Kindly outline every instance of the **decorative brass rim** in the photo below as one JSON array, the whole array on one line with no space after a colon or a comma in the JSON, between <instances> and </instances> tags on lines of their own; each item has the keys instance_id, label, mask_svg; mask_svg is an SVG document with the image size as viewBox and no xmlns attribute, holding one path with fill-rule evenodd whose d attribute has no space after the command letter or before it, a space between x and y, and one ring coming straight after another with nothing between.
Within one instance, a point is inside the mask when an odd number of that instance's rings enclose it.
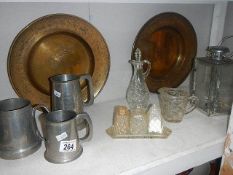
<instances>
[{"instance_id":1,"label":"decorative brass rim","mask_svg":"<svg viewBox=\"0 0 233 175\"><path fill-rule=\"evenodd\" d=\"M182 83L185 79L191 70L194 58L196 56L197 44L196 34L191 23L183 16L177 13L169 12L165 12L167 13L162 13L153 17L147 22L144 25L140 30L137 35L134 43L134 47L131 54L131 59L134 59L134 51L137 47L141 50L143 59L148 59L151 63L151 69L149 75L146 80L147 86L151 92L157 92L158 89L162 87L176 87Z\"/></svg>"},{"instance_id":2,"label":"decorative brass rim","mask_svg":"<svg viewBox=\"0 0 233 175\"><path fill-rule=\"evenodd\" d=\"M15 91L19 96L30 100L34 104L44 104L50 106L50 98L49 77L58 74L68 73L77 74L90 74L92 77L95 98L98 95L104 86L108 76L110 65L110 58L108 48L106 43L100 32L96 28L86 21L76 16L65 14L53 14L51 15L44 16L32 22L19 33L14 40L10 48L8 56L8 75L11 83ZM84 100L86 101L88 97L87 87L86 82L81 82L82 95Z\"/></svg>"}]
</instances>

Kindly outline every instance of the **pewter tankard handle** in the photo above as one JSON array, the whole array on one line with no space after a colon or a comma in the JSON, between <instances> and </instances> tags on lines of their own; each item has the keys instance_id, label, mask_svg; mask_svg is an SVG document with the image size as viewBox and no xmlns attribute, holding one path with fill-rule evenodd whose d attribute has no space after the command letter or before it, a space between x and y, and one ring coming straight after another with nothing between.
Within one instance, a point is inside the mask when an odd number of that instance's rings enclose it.
<instances>
[{"instance_id":1,"label":"pewter tankard handle","mask_svg":"<svg viewBox=\"0 0 233 175\"><path fill-rule=\"evenodd\" d=\"M77 114L76 118L79 119L79 118L84 119L87 123L86 132L85 136L84 136L80 138L79 138L82 142L91 140L91 139L93 135L93 127L92 122L89 116L86 112L81 112L83 113Z\"/></svg>"},{"instance_id":2,"label":"pewter tankard handle","mask_svg":"<svg viewBox=\"0 0 233 175\"><path fill-rule=\"evenodd\" d=\"M86 91L90 94L88 94L89 96L89 100L88 98L86 102L83 102L84 106L86 106L90 105L94 103L94 98L93 85L91 77L89 74L84 74L79 76L79 80L86 80L88 85L87 88L88 86L88 91Z\"/></svg>"},{"instance_id":3,"label":"pewter tankard handle","mask_svg":"<svg viewBox=\"0 0 233 175\"><path fill-rule=\"evenodd\" d=\"M45 141L45 139L40 132L38 128L35 116L37 110L41 109L44 110L43 113L45 110L45 113L49 113L49 110L46 106L39 104L34 106L32 111L32 115L34 118L35 126L37 127L36 132L36 133L39 137L41 140Z\"/></svg>"}]
</instances>

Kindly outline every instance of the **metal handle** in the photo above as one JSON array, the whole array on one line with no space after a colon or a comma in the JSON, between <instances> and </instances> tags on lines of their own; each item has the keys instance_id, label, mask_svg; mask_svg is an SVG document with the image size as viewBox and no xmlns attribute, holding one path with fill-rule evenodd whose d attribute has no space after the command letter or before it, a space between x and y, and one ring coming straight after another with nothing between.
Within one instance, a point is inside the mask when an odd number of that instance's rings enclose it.
<instances>
[{"instance_id":1,"label":"metal handle","mask_svg":"<svg viewBox=\"0 0 233 175\"><path fill-rule=\"evenodd\" d=\"M222 43L228 39L233 37L233 35L229 35L231 36L226 36L222 38L223 39L219 42L218 46L222 45ZM225 55L223 56L229 58L233 56L233 52L229 52L231 53Z\"/></svg>"},{"instance_id":2,"label":"metal handle","mask_svg":"<svg viewBox=\"0 0 233 175\"><path fill-rule=\"evenodd\" d=\"M193 95L189 97L188 100L188 106L187 106L185 114L187 114L193 111L197 106L198 101L199 101L197 97Z\"/></svg>"},{"instance_id":3,"label":"metal handle","mask_svg":"<svg viewBox=\"0 0 233 175\"><path fill-rule=\"evenodd\" d=\"M85 75L80 75L79 81L80 80L86 80L88 85L88 91L86 92L89 92L89 99L87 99L87 101L82 103L85 105L83 106L87 106L90 105L94 103L94 98L93 85L91 76L88 74L83 74Z\"/></svg>"},{"instance_id":4,"label":"metal handle","mask_svg":"<svg viewBox=\"0 0 233 175\"><path fill-rule=\"evenodd\" d=\"M80 138L79 137L80 141L81 141L83 142L91 140L91 139L93 135L93 127L92 122L89 115L85 112L81 113L76 115L77 119L81 118L85 120L87 123L86 131L86 135Z\"/></svg>"},{"instance_id":5,"label":"metal handle","mask_svg":"<svg viewBox=\"0 0 233 175\"><path fill-rule=\"evenodd\" d=\"M42 109L43 113L49 113L49 111L47 107L43 105L39 104L35 106L34 106L32 110L32 113L34 120L36 128L36 134L38 135L41 140L45 141L45 139L40 132L37 125L36 119L36 115L35 115L37 110Z\"/></svg>"},{"instance_id":6,"label":"metal handle","mask_svg":"<svg viewBox=\"0 0 233 175\"><path fill-rule=\"evenodd\" d=\"M151 68L151 64L150 61L146 60L141 61L144 63L142 64L147 64L147 68L145 72L143 72L143 75L145 79L149 74Z\"/></svg>"}]
</instances>

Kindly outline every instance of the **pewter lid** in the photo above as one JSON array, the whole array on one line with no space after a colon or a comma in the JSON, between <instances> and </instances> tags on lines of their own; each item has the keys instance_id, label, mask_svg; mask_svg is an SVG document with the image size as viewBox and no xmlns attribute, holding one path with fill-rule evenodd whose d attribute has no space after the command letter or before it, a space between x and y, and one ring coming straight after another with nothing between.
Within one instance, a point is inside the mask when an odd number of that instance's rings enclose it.
<instances>
[{"instance_id":1,"label":"pewter lid","mask_svg":"<svg viewBox=\"0 0 233 175\"><path fill-rule=\"evenodd\" d=\"M227 56L225 54L229 52L230 52L229 48L222 46L209 46L207 49L207 56L211 57L213 59L217 60L221 60Z\"/></svg>"}]
</instances>

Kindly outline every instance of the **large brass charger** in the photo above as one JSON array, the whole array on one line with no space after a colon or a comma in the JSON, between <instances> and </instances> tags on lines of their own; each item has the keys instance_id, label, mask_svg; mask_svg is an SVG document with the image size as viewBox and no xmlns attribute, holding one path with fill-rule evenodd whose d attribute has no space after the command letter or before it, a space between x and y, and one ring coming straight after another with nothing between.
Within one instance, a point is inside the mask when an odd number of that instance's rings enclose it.
<instances>
[{"instance_id":1,"label":"large brass charger","mask_svg":"<svg viewBox=\"0 0 233 175\"><path fill-rule=\"evenodd\" d=\"M185 79L189 73L192 67L193 61L196 54L197 47L197 43L196 34L191 23L183 16L177 13L169 12L165 12L167 13L162 13L153 17L148 21L144 25L140 30L137 35L134 43L134 47L132 51L132 59L134 59L134 50L137 48L141 49L143 58L148 59L151 63L151 70L146 80L148 87L151 92L157 92L158 89L162 87L176 87L182 83Z\"/></svg>"},{"instance_id":2,"label":"large brass charger","mask_svg":"<svg viewBox=\"0 0 233 175\"><path fill-rule=\"evenodd\" d=\"M9 51L8 60L8 75L15 92L20 96L30 100L34 104L44 104L50 106L50 94L49 77L58 74L68 73L77 74L90 74L92 77L95 97L98 95L107 80L110 64L109 52L105 41L100 32L96 28L86 21L76 16L64 14L54 14L42 17L34 21L24 28L16 37L13 42ZM81 84L81 89L84 100L88 99L87 85L84 80Z\"/></svg>"}]
</instances>

